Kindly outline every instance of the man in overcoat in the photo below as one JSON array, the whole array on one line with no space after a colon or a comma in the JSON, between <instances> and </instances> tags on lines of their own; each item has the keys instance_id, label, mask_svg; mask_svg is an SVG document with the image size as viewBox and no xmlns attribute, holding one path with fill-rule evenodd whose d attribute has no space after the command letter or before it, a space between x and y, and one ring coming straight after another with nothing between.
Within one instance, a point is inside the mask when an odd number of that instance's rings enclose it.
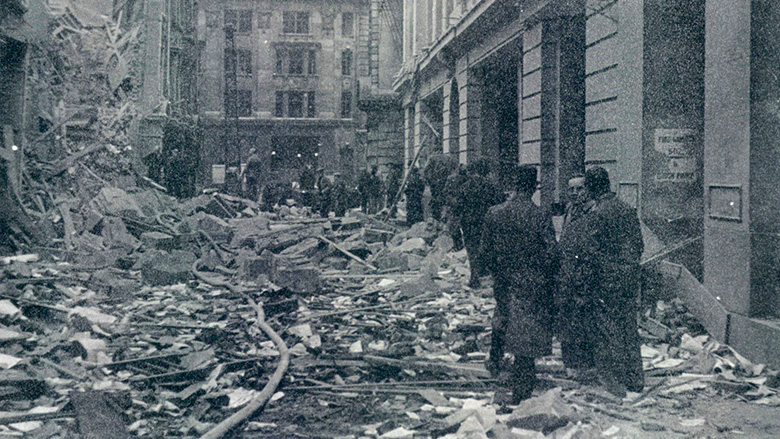
<instances>
[{"instance_id":1,"label":"man in overcoat","mask_svg":"<svg viewBox=\"0 0 780 439\"><path fill-rule=\"evenodd\" d=\"M460 190L467 178L466 165L460 164L457 170L448 176L445 185L445 208L447 227L450 236L453 240L454 245L453 250L458 251L463 248L463 240L459 217L457 211L457 206Z\"/></svg>"},{"instance_id":2,"label":"man in overcoat","mask_svg":"<svg viewBox=\"0 0 780 439\"><path fill-rule=\"evenodd\" d=\"M595 366L593 354L593 343L588 330L594 324L593 315L589 311L587 289L585 285L593 275L579 260L580 247L585 244L582 240L584 236L580 222L584 220L584 212L593 206L594 201L589 200L584 185L585 178L582 174L569 179L569 199L566 207L560 241L560 269L558 275L558 286L555 296L558 313L556 334L561 344L563 362L570 374L577 378L586 378L587 373Z\"/></svg>"},{"instance_id":3,"label":"man in overcoat","mask_svg":"<svg viewBox=\"0 0 780 439\"><path fill-rule=\"evenodd\" d=\"M515 170L516 195L507 202L491 208L485 218L481 246L480 258L481 262L494 279L494 294L497 304L493 315L491 348L488 367L495 376L500 370L501 360L505 352L514 355L512 387L512 402L516 403L531 396L536 381L534 359L551 353L552 336L551 325L553 303L554 273L556 269L555 236L551 217L533 202L532 198L537 186L537 171L535 167L523 166Z\"/></svg>"},{"instance_id":4,"label":"man in overcoat","mask_svg":"<svg viewBox=\"0 0 780 439\"><path fill-rule=\"evenodd\" d=\"M476 288L480 286L480 276L483 270L479 263L480 241L483 231L483 220L489 208L504 202L506 198L502 190L493 179L489 177L490 169L489 164L484 158L467 165L467 176L458 193L458 199L454 212L459 219L463 239L468 256L471 275L469 283L470 287Z\"/></svg>"},{"instance_id":5,"label":"man in overcoat","mask_svg":"<svg viewBox=\"0 0 780 439\"><path fill-rule=\"evenodd\" d=\"M637 327L637 298L640 280L640 260L643 249L643 243L639 220L635 209L620 200L610 190L610 182L607 170L596 166L585 173L585 186L591 205L587 207L581 220L574 221L568 232L572 234L571 242L561 250L577 261L572 267L575 276L580 277L581 281L579 286L584 292L582 311L588 315L590 322L584 326L595 344L594 355L598 376L607 390L618 396L624 396L627 391L640 392L645 384L640 349L641 344Z\"/></svg>"},{"instance_id":6,"label":"man in overcoat","mask_svg":"<svg viewBox=\"0 0 780 439\"><path fill-rule=\"evenodd\" d=\"M407 221L407 225L411 226L424 220L424 216L422 199L425 188L425 184L420 174L419 168L411 167L407 181L405 191L406 199Z\"/></svg>"}]
</instances>

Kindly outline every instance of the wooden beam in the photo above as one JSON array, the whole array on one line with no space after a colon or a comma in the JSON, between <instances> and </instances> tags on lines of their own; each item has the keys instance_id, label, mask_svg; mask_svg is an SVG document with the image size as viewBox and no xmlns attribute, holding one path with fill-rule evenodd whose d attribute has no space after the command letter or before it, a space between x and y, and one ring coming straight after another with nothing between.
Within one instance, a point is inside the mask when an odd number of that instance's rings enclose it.
<instances>
[{"instance_id":1,"label":"wooden beam","mask_svg":"<svg viewBox=\"0 0 780 439\"><path fill-rule=\"evenodd\" d=\"M377 272L378 268L371 264L365 261L361 258L345 249L334 242L325 237L321 235L317 238L331 245L344 254L361 264Z\"/></svg>"}]
</instances>

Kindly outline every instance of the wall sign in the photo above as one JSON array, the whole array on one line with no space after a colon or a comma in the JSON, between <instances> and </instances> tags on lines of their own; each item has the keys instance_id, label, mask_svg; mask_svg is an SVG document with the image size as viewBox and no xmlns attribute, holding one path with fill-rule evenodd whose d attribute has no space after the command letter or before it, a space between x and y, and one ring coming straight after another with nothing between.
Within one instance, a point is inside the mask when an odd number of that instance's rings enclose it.
<instances>
[{"instance_id":1,"label":"wall sign","mask_svg":"<svg viewBox=\"0 0 780 439\"><path fill-rule=\"evenodd\" d=\"M696 130L690 129L656 129L654 134L654 149L666 155L668 160L666 168L655 174L655 182L692 183L697 180L697 160L694 151L697 138L697 134Z\"/></svg>"}]
</instances>

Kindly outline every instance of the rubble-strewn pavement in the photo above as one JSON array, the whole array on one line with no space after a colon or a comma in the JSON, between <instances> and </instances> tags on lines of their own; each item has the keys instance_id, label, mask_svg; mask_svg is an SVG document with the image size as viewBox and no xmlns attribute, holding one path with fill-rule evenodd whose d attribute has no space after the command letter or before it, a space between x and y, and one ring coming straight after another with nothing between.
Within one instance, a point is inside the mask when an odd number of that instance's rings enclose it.
<instances>
[{"instance_id":1,"label":"rubble-strewn pavement","mask_svg":"<svg viewBox=\"0 0 780 439\"><path fill-rule=\"evenodd\" d=\"M313 218L306 209L290 208L273 214L259 212L253 202L214 193L180 203L155 190L105 188L73 210L72 250L49 246L29 255L5 258L1 267L0 336L3 436L41 438L91 437L109 430L112 437L200 437L257 397L278 364L279 349L256 325L258 317L247 297L262 304L266 320L282 337L292 359L283 379L264 408L239 426L236 437L307 438L600 438L771 438L780 431L778 373L751 362L706 335L678 301L661 301L648 308L641 324L647 384L645 391L619 401L595 386L582 385L567 379L559 353L538 362L539 385L533 398L516 407L499 406L493 400L503 387L492 379L482 365L490 342L489 317L494 306L489 285L476 291L465 287L469 273L464 251L452 252L452 242L432 224L419 223L409 230L351 211L346 218Z\"/></svg>"}]
</instances>

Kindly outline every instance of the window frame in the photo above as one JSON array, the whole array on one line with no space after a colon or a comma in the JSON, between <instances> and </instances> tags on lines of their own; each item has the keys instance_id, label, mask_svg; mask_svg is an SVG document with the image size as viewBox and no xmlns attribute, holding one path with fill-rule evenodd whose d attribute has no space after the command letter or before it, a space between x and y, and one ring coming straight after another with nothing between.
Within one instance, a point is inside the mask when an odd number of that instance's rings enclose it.
<instances>
[{"instance_id":1,"label":"window frame","mask_svg":"<svg viewBox=\"0 0 780 439\"><path fill-rule=\"evenodd\" d=\"M310 35L310 13L307 11L284 11L283 14L282 33L292 35Z\"/></svg>"},{"instance_id":2,"label":"window frame","mask_svg":"<svg viewBox=\"0 0 780 439\"><path fill-rule=\"evenodd\" d=\"M232 22L235 34L248 34L252 32L253 24L252 22L253 18L253 9L224 9L223 26L228 27ZM229 19L228 15L234 16Z\"/></svg>"},{"instance_id":3,"label":"window frame","mask_svg":"<svg viewBox=\"0 0 780 439\"><path fill-rule=\"evenodd\" d=\"M239 117L237 118L246 117L252 117L253 105L252 99L253 95L252 90L246 89L238 89L236 90L226 90L224 98L224 108L226 117L230 118ZM230 104L233 100L230 94L235 92L236 96L236 109L235 107L236 114L232 114L232 109ZM242 109L247 110L245 114L241 112ZM247 105L241 105L249 103Z\"/></svg>"},{"instance_id":4,"label":"window frame","mask_svg":"<svg viewBox=\"0 0 780 439\"><path fill-rule=\"evenodd\" d=\"M342 18L341 22L342 28L342 37L354 37L355 32L354 29L354 23L355 15L352 11L342 12ZM349 26L347 26L347 17L349 17Z\"/></svg>"},{"instance_id":5,"label":"window frame","mask_svg":"<svg viewBox=\"0 0 780 439\"><path fill-rule=\"evenodd\" d=\"M341 119L348 119L352 118L352 90L342 90L341 97Z\"/></svg>"},{"instance_id":6,"label":"window frame","mask_svg":"<svg viewBox=\"0 0 780 439\"><path fill-rule=\"evenodd\" d=\"M353 70L353 59L354 55L351 49L343 49L341 52L341 76L352 76Z\"/></svg>"}]
</instances>

